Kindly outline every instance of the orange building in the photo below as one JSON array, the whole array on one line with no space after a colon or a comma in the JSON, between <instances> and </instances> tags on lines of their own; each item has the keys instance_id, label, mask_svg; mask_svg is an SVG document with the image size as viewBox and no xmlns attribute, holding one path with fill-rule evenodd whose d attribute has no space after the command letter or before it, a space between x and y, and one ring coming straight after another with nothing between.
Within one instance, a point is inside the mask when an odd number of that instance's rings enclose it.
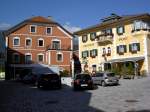
<instances>
[{"instance_id":1,"label":"orange building","mask_svg":"<svg viewBox=\"0 0 150 112\"><path fill-rule=\"evenodd\" d=\"M46 17L36 16L38 17L33 17L29 19L27 19L6 31L5 33L6 37L7 49L7 62L8 72L10 72L14 74L19 74L19 73L22 69L33 67L39 65L47 65L51 67L55 67L60 69L58 70L66 70L71 71L71 64L73 41L72 42L73 36L73 35L65 29L58 23L54 21L51 17L45 18Z\"/></svg>"}]
</instances>

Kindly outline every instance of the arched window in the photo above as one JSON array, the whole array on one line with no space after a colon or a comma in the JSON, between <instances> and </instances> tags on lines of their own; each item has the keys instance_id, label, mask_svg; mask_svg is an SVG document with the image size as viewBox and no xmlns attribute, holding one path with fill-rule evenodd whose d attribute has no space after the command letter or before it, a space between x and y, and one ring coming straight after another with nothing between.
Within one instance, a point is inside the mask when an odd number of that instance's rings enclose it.
<instances>
[{"instance_id":1,"label":"arched window","mask_svg":"<svg viewBox=\"0 0 150 112\"><path fill-rule=\"evenodd\" d=\"M43 53L39 53L37 56L37 61L40 62L44 62L44 54Z\"/></svg>"},{"instance_id":2,"label":"arched window","mask_svg":"<svg viewBox=\"0 0 150 112\"><path fill-rule=\"evenodd\" d=\"M61 47L60 48L61 44L61 41L58 39L53 39L52 42L52 49L60 49Z\"/></svg>"},{"instance_id":3,"label":"arched window","mask_svg":"<svg viewBox=\"0 0 150 112\"><path fill-rule=\"evenodd\" d=\"M32 54L30 53L26 53L25 56L25 63L28 63L26 64L31 63L32 63Z\"/></svg>"},{"instance_id":4,"label":"arched window","mask_svg":"<svg viewBox=\"0 0 150 112\"><path fill-rule=\"evenodd\" d=\"M20 37L14 37L13 40L13 46L20 46Z\"/></svg>"},{"instance_id":5,"label":"arched window","mask_svg":"<svg viewBox=\"0 0 150 112\"><path fill-rule=\"evenodd\" d=\"M19 63L20 61L20 55L17 53L13 53L13 57L12 58L14 63Z\"/></svg>"},{"instance_id":6,"label":"arched window","mask_svg":"<svg viewBox=\"0 0 150 112\"><path fill-rule=\"evenodd\" d=\"M26 46L31 46L32 44L32 39L30 38L26 38L25 41Z\"/></svg>"},{"instance_id":7,"label":"arched window","mask_svg":"<svg viewBox=\"0 0 150 112\"><path fill-rule=\"evenodd\" d=\"M56 58L57 62L62 62L63 60L63 54L60 52L58 52L56 57L57 59Z\"/></svg>"},{"instance_id":8,"label":"arched window","mask_svg":"<svg viewBox=\"0 0 150 112\"><path fill-rule=\"evenodd\" d=\"M44 39L43 38L39 38L38 41L38 45L39 47L43 47L44 45Z\"/></svg>"}]
</instances>

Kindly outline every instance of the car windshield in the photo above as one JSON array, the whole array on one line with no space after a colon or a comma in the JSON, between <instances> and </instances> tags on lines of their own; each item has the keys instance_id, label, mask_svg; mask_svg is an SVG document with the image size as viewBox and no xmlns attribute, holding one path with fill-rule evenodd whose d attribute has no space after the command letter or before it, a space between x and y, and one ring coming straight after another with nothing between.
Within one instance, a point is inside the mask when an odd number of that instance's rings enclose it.
<instances>
[{"instance_id":1,"label":"car windshield","mask_svg":"<svg viewBox=\"0 0 150 112\"><path fill-rule=\"evenodd\" d=\"M79 74L81 75L77 75L76 78L77 79L83 79L90 80L91 79L90 75L86 74Z\"/></svg>"},{"instance_id":2,"label":"car windshield","mask_svg":"<svg viewBox=\"0 0 150 112\"><path fill-rule=\"evenodd\" d=\"M40 76L43 78L50 79L58 79L60 77L56 74L44 74Z\"/></svg>"},{"instance_id":3,"label":"car windshield","mask_svg":"<svg viewBox=\"0 0 150 112\"><path fill-rule=\"evenodd\" d=\"M107 73L107 76L110 77L114 77L116 75L113 73Z\"/></svg>"}]
</instances>

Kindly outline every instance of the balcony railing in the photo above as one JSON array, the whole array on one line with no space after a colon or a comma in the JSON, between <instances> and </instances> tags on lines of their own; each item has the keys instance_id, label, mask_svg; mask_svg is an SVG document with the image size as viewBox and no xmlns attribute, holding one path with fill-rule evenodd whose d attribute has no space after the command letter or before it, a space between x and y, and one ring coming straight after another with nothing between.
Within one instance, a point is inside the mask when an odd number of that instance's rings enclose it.
<instances>
[{"instance_id":1,"label":"balcony railing","mask_svg":"<svg viewBox=\"0 0 150 112\"><path fill-rule=\"evenodd\" d=\"M72 51L71 46L61 45L63 46L56 48L58 47L54 47L51 45L47 45L46 48L46 50L54 50L67 51Z\"/></svg>"},{"instance_id":2,"label":"balcony railing","mask_svg":"<svg viewBox=\"0 0 150 112\"><path fill-rule=\"evenodd\" d=\"M96 37L96 41L99 43L112 43L113 41L113 34L102 34Z\"/></svg>"}]
</instances>

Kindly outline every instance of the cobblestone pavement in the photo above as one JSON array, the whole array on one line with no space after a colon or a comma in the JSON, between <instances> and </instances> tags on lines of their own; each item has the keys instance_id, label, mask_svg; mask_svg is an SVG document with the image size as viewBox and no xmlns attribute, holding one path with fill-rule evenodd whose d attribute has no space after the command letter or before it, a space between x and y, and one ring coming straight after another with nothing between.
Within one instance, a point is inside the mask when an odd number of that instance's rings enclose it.
<instances>
[{"instance_id":1,"label":"cobblestone pavement","mask_svg":"<svg viewBox=\"0 0 150 112\"><path fill-rule=\"evenodd\" d=\"M145 78L130 80L120 80L120 85L118 86L103 87L99 86L96 89L92 90L77 91L73 91L71 87L67 86L64 85L62 89L60 90L42 90L38 89L35 87L30 85L26 85L12 81L0 81L0 112L150 112L150 77Z\"/></svg>"}]
</instances>

